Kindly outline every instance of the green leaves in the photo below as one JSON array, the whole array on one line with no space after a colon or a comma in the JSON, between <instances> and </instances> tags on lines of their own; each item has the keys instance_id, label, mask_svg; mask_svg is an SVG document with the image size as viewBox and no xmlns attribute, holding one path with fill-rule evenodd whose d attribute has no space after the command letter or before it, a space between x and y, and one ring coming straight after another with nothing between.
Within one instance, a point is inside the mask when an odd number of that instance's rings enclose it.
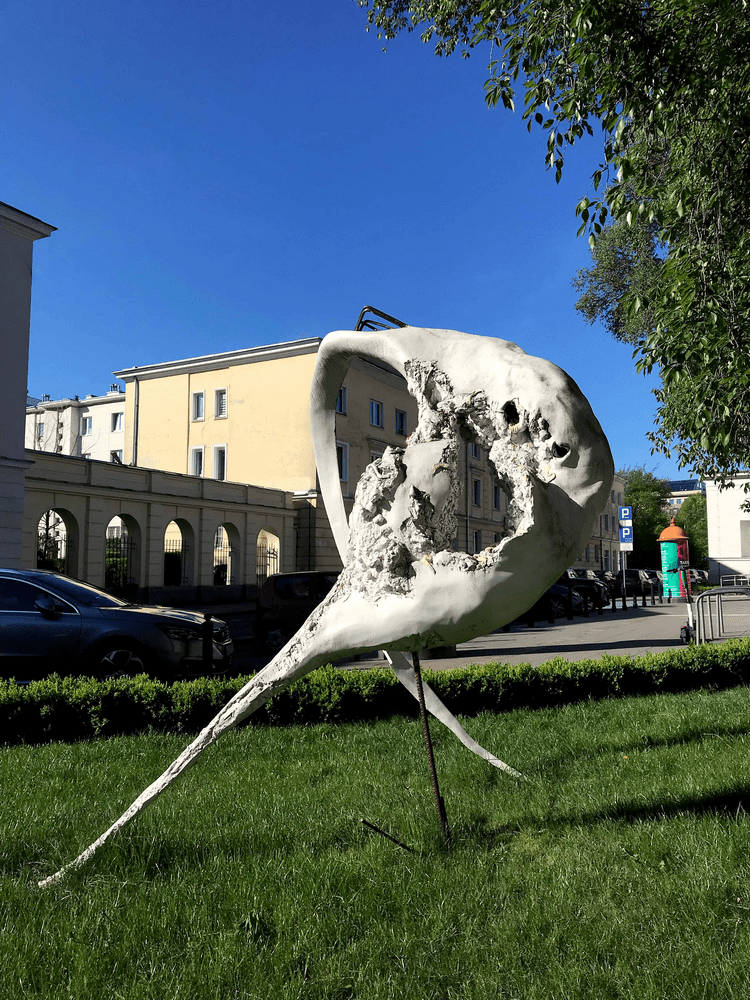
<instances>
[{"instance_id":1,"label":"green leaves","mask_svg":"<svg viewBox=\"0 0 750 1000\"><path fill-rule=\"evenodd\" d=\"M663 373L663 388L657 392L657 428L650 437L656 452L676 451L679 462L705 478L725 476L750 461L750 204L750 5L696 0L652 0L647 5L611 0L514 0L501 9L491 0L360 0L367 9L367 19L386 40L419 26L440 56L485 45L489 58L485 101L513 110L516 86L523 88L523 120L546 133L545 164L560 182L568 147L599 130L600 154L587 197L578 202L579 235L587 235L593 264L573 281L582 294L576 306L589 322L600 318L613 335L636 345L636 369ZM695 413L701 416L700 432L696 434Z\"/></svg>"}]
</instances>

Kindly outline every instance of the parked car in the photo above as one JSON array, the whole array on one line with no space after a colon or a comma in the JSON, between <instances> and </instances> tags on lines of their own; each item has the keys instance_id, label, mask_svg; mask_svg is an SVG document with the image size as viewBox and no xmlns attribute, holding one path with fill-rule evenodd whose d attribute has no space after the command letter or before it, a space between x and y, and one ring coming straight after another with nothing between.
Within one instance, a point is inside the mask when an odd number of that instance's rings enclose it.
<instances>
[{"instance_id":1,"label":"parked car","mask_svg":"<svg viewBox=\"0 0 750 1000\"><path fill-rule=\"evenodd\" d=\"M703 586L708 584L708 571L696 569L695 568L691 568L688 570L692 586L700 585Z\"/></svg>"},{"instance_id":2,"label":"parked car","mask_svg":"<svg viewBox=\"0 0 750 1000\"><path fill-rule=\"evenodd\" d=\"M595 609L606 607L610 602L610 595L606 586L595 575L591 577L579 575L579 571L570 568L558 579L558 584L564 587L570 586L573 590L579 594L584 601L588 598L590 608Z\"/></svg>"},{"instance_id":3,"label":"parked car","mask_svg":"<svg viewBox=\"0 0 750 1000\"><path fill-rule=\"evenodd\" d=\"M330 591L338 578L338 572L308 571L270 575L261 586L256 607L255 635L258 640L270 649L279 649L293 636L314 609Z\"/></svg>"},{"instance_id":4,"label":"parked car","mask_svg":"<svg viewBox=\"0 0 750 1000\"><path fill-rule=\"evenodd\" d=\"M88 674L101 677L134 675L145 672L168 680L205 673L202 660L204 616L198 612L130 603L91 585L51 571L0 569L0 677L30 680L54 672L70 674ZM212 672L225 672L231 667L233 648L226 623L212 619Z\"/></svg>"},{"instance_id":5,"label":"parked car","mask_svg":"<svg viewBox=\"0 0 750 1000\"><path fill-rule=\"evenodd\" d=\"M538 622L546 622L551 616L555 619L564 618L568 615L568 600L569 590L566 585L554 584L541 596L529 611L519 617L517 621L522 624L529 621ZM570 594L573 615L584 613L584 602L579 593L571 589Z\"/></svg>"}]
</instances>

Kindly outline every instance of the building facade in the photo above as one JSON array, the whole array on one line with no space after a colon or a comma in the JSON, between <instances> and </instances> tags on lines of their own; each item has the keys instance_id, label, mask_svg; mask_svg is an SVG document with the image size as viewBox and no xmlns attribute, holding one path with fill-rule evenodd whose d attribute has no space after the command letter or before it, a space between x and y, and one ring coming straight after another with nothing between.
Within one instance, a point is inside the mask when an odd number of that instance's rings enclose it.
<instances>
[{"instance_id":1,"label":"building facade","mask_svg":"<svg viewBox=\"0 0 750 1000\"><path fill-rule=\"evenodd\" d=\"M119 386L113 384L104 396L88 395L83 399L50 400L46 397L26 409L25 445L27 450L59 454L124 465L125 419L126 394Z\"/></svg>"},{"instance_id":2,"label":"building facade","mask_svg":"<svg viewBox=\"0 0 750 1000\"><path fill-rule=\"evenodd\" d=\"M292 491L298 511L297 567L301 569L330 570L341 565L319 494L309 417L309 395L320 338L308 339L116 371L115 376L126 384L124 464ZM337 401L336 438L341 486L346 508L350 511L357 483L367 465L382 455L387 446L403 447L417 420L417 407L402 376L387 365L368 359L353 359ZM458 509L457 547L474 553L499 541L508 498L494 480L484 449L468 443L460 471L465 485Z\"/></svg>"},{"instance_id":3,"label":"building facade","mask_svg":"<svg viewBox=\"0 0 750 1000\"><path fill-rule=\"evenodd\" d=\"M743 509L750 499L746 490L750 484L750 473L746 473L734 479L731 486L721 490L715 481L705 482L709 559L708 564L709 582L715 585L738 583L746 585L745 581L750 579L750 510Z\"/></svg>"},{"instance_id":4,"label":"building facade","mask_svg":"<svg viewBox=\"0 0 750 1000\"><path fill-rule=\"evenodd\" d=\"M620 539L619 507L623 505L625 482L623 477L615 474L608 499L595 527L588 545L574 565L575 569L588 569L616 573L620 572L623 566L623 559L626 554L621 552Z\"/></svg>"}]
</instances>

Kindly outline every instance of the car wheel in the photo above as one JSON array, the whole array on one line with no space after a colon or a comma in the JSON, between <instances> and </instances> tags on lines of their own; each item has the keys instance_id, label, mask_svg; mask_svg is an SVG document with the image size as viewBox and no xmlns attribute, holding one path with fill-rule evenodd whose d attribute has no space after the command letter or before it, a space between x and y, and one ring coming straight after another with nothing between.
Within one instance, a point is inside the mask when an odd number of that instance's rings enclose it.
<instances>
[{"instance_id":1,"label":"car wheel","mask_svg":"<svg viewBox=\"0 0 750 1000\"><path fill-rule=\"evenodd\" d=\"M148 662L147 658L141 649L133 643L123 640L115 640L99 647L92 658L92 663L95 675L101 680L116 678L131 677L148 672Z\"/></svg>"},{"instance_id":2,"label":"car wheel","mask_svg":"<svg viewBox=\"0 0 750 1000\"><path fill-rule=\"evenodd\" d=\"M562 599L558 597L553 597L551 601L552 614L555 619L562 618L567 616L567 611L566 602Z\"/></svg>"}]
</instances>

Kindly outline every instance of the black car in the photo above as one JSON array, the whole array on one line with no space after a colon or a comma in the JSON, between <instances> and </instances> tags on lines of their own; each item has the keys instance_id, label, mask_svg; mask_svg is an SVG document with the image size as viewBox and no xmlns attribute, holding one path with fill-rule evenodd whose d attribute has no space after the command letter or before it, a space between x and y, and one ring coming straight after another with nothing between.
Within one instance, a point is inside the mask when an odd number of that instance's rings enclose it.
<instances>
[{"instance_id":1,"label":"black car","mask_svg":"<svg viewBox=\"0 0 750 1000\"><path fill-rule=\"evenodd\" d=\"M570 569L558 579L558 585L565 587L571 587L584 601L588 600L589 607L595 610L608 606L610 602L610 592L604 583L595 577L580 576L576 570Z\"/></svg>"},{"instance_id":2,"label":"black car","mask_svg":"<svg viewBox=\"0 0 750 1000\"><path fill-rule=\"evenodd\" d=\"M269 649L279 649L294 635L310 614L330 591L338 579L339 572L306 571L270 575L262 584L257 601L255 629L256 638Z\"/></svg>"},{"instance_id":3,"label":"black car","mask_svg":"<svg viewBox=\"0 0 750 1000\"><path fill-rule=\"evenodd\" d=\"M206 673L202 661L204 616L197 612L129 603L88 584L51 571L0 569L0 676L25 681L52 673L93 675L99 677L130 676L145 672L167 680ZM226 623L217 619L211 619L212 672L225 672L231 667L233 648Z\"/></svg>"}]
</instances>

